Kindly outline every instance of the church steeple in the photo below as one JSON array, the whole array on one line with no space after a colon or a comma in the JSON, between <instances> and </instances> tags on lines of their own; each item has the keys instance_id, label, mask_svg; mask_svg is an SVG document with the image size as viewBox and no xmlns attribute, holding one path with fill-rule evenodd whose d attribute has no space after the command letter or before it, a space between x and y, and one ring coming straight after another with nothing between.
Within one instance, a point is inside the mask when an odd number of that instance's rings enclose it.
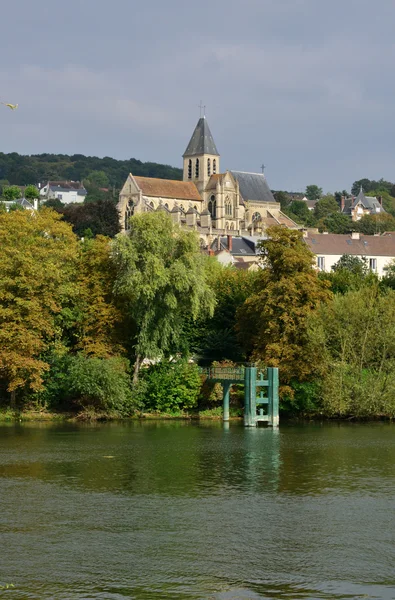
<instances>
[{"instance_id":1,"label":"church steeple","mask_svg":"<svg viewBox=\"0 0 395 600\"><path fill-rule=\"evenodd\" d=\"M198 122L190 141L182 157L191 157L206 154L214 156L219 156L219 154L212 135L207 121L205 117L201 117Z\"/></svg>"},{"instance_id":2,"label":"church steeple","mask_svg":"<svg viewBox=\"0 0 395 600\"><path fill-rule=\"evenodd\" d=\"M189 143L183 155L184 163L184 168L183 177L184 181L193 181L202 195L206 186L211 175L215 174L220 172L219 163L219 154L205 116L200 118L196 126Z\"/></svg>"}]
</instances>

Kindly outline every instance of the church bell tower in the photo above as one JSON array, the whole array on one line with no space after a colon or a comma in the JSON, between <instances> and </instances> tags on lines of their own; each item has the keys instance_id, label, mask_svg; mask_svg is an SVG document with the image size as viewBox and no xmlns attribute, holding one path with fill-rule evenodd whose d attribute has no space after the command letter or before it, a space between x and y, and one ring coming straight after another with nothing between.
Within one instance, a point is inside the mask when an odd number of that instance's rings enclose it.
<instances>
[{"instance_id":1,"label":"church bell tower","mask_svg":"<svg viewBox=\"0 0 395 600\"><path fill-rule=\"evenodd\" d=\"M183 155L183 180L194 182L198 190L202 197L211 175L220 173L220 164L219 162L220 156L218 152L205 115L199 119L189 143Z\"/></svg>"}]
</instances>

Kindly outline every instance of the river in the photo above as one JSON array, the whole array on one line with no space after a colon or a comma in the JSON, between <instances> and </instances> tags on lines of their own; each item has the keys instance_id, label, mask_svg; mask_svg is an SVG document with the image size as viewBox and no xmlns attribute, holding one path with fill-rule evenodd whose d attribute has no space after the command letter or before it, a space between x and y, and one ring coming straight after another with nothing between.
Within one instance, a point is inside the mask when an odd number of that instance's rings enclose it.
<instances>
[{"instance_id":1,"label":"river","mask_svg":"<svg viewBox=\"0 0 395 600\"><path fill-rule=\"evenodd\" d=\"M282 425L278 431L264 428L246 430L238 422L226 428L220 423L195 424L179 421L151 421L95 425L13 424L0 426L0 584L16 586L0 593L9 600L34 600L213 599L218 600L395 598L395 424L328 424Z\"/></svg>"}]
</instances>

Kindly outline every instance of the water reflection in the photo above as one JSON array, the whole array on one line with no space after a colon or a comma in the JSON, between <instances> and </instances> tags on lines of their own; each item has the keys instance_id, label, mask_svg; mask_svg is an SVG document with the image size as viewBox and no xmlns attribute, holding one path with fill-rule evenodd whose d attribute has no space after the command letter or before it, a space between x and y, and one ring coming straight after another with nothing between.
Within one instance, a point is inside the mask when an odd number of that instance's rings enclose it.
<instances>
[{"instance_id":1,"label":"water reflection","mask_svg":"<svg viewBox=\"0 0 395 600\"><path fill-rule=\"evenodd\" d=\"M283 426L279 429L245 429L237 423L224 428L222 423L154 422L95 425L18 425L0 427L0 583L15 582L14 598L98 599L145 598L233 598L394 598L395 429L387 424L350 426L334 425Z\"/></svg>"}]
</instances>

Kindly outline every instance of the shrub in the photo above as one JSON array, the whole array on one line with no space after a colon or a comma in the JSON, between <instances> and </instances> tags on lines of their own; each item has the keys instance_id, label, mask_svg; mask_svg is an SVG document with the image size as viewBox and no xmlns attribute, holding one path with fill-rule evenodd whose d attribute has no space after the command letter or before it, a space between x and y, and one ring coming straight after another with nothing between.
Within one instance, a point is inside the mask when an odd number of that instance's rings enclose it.
<instances>
[{"instance_id":1,"label":"shrub","mask_svg":"<svg viewBox=\"0 0 395 600\"><path fill-rule=\"evenodd\" d=\"M125 416L133 413L138 407L138 403L133 399L127 361L119 358L102 359L98 358L89 358L81 354L71 358L68 370L69 384L70 391L76 399L77 404L84 408L93 408L100 410L115 412Z\"/></svg>"},{"instance_id":2,"label":"shrub","mask_svg":"<svg viewBox=\"0 0 395 600\"><path fill-rule=\"evenodd\" d=\"M185 409L190 409L196 407L201 385L201 380L198 369L197 364L189 364L185 359L172 362L162 361L146 369L142 369L139 382L136 387L136 399L142 403L147 410L154 411L172 413Z\"/></svg>"}]
</instances>

